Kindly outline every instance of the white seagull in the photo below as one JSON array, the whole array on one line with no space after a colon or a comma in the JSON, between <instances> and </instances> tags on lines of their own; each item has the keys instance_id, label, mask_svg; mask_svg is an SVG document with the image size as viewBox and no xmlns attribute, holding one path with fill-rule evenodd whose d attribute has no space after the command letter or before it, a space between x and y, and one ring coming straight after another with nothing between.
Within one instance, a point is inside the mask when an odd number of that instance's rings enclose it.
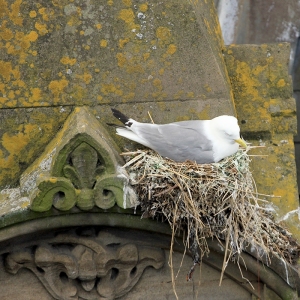
<instances>
[{"instance_id":1,"label":"white seagull","mask_svg":"<svg viewBox=\"0 0 300 300\"><path fill-rule=\"evenodd\" d=\"M122 122L125 126L119 127L118 125L108 124L116 126L116 133L121 136L141 144L156 151L162 156L178 162L183 162L187 160L194 161L199 164L203 164L217 162L226 157L236 153L240 145L247 148L246 142L240 138L240 130L236 117L225 115L219 116L211 120L194 120L177 122L166 124L161 124L141 123L127 117L117 110L112 108L113 115Z\"/></svg>"}]
</instances>

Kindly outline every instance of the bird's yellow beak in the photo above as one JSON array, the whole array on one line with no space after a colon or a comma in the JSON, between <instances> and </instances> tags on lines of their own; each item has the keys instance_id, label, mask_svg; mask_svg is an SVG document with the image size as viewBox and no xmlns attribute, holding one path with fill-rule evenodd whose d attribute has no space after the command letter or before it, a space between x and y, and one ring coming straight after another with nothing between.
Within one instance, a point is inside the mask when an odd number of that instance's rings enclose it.
<instances>
[{"instance_id":1,"label":"bird's yellow beak","mask_svg":"<svg viewBox=\"0 0 300 300\"><path fill-rule=\"evenodd\" d=\"M246 143L243 139L239 138L240 139L236 139L235 142L242 146L242 147L247 148L247 144Z\"/></svg>"}]
</instances>

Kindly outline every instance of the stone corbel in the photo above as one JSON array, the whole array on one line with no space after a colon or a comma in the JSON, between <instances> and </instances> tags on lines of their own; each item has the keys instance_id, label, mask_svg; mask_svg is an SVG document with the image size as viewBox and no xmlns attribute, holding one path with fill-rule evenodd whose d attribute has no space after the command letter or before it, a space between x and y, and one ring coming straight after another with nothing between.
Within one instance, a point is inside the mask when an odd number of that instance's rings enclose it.
<instances>
[{"instance_id":1,"label":"stone corbel","mask_svg":"<svg viewBox=\"0 0 300 300\"><path fill-rule=\"evenodd\" d=\"M108 300L120 297L130 291L138 281L147 267L152 267L158 269L163 266L165 259L163 249L122 242L117 238L110 240L108 244L99 235L91 236L79 235L74 231L59 235L46 241L41 241L8 254L5 259L5 265L6 271L12 274L16 274L21 268L26 268L32 271L38 278L49 293L56 299L68 300L75 299L104 299Z\"/></svg>"},{"instance_id":2,"label":"stone corbel","mask_svg":"<svg viewBox=\"0 0 300 300\"><path fill-rule=\"evenodd\" d=\"M124 163L118 154L117 147L105 130L94 116L88 109L84 108L77 108L69 117L61 130L55 138L48 146L40 158L28 169L23 174L20 180L20 185L21 195L30 199L30 206L31 210L40 212L49 210L52 206L59 210L64 211L68 210L75 206L83 210L88 210L96 206L102 209L107 209L112 207L116 204L122 208L129 208L137 205L135 194L128 184L128 178L126 173L120 166Z\"/></svg>"}]
</instances>

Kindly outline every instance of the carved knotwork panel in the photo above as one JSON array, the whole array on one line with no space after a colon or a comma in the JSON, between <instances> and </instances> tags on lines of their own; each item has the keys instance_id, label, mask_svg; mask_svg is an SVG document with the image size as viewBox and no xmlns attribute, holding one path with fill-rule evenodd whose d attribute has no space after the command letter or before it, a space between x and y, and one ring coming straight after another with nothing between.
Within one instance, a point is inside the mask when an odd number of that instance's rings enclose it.
<instances>
[{"instance_id":1,"label":"carved knotwork panel","mask_svg":"<svg viewBox=\"0 0 300 300\"><path fill-rule=\"evenodd\" d=\"M118 239L111 239L107 242L98 235L85 232L81 235L73 233L61 234L51 239L30 245L18 251L10 253L5 257L5 267L8 272L15 275L21 268L26 268L32 271L38 278L50 294L56 299L72 300L77 299L92 299L107 300L117 298L125 294L133 288L140 278L145 268L150 267L157 269L162 267L165 259L163 250L158 248L123 242Z\"/></svg>"}]
</instances>

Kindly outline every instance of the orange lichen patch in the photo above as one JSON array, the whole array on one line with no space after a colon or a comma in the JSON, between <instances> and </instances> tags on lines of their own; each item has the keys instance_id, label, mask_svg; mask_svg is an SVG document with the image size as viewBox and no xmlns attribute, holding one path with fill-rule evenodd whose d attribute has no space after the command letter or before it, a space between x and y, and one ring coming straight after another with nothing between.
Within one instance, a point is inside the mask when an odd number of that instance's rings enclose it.
<instances>
[{"instance_id":1,"label":"orange lichen patch","mask_svg":"<svg viewBox=\"0 0 300 300\"><path fill-rule=\"evenodd\" d=\"M280 79L279 81L278 79L277 86L277 87L281 88L279 87L283 87L287 84L286 83L284 79Z\"/></svg>"},{"instance_id":2,"label":"orange lichen patch","mask_svg":"<svg viewBox=\"0 0 300 300\"><path fill-rule=\"evenodd\" d=\"M6 27L7 22L8 21L4 20L1 25L0 28L1 29L0 34L0 38L2 38L2 39L7 41L12 39L13 38L13 34L12 30Z\"/></svg>"},{"instance_id":3,"label":"orange lichen patch","mask_svg":"<svg viewBox=\"0 0 300 300\"><path fill-rule=\"evenodd\" d=\"M132 64L128 64L128 66L126 68L127 73L131 74L136 73L144 73L144 69L142 65L138 64L134 64L134 63Z\"/></svg>"},{"instance_id":4,"label":"orange lichen patch","mask_svg":"<svg viewBox=\"0 0 300 300\"><path fill-rule=\"evenodd\" d=\"M157 89L162 90L162 83L160 79L156 78L152 81L153 87L154 85Z\"/></svg>"},{"instance_id":5,"label":"orange lichen patch","mask_svg":"<svg viewBox=\"0 0 300 300\"><path fill-rule=\"evenodd\" d=\"M121 90L119 85L115 85L111 83L107 83L109 84L102 84L101 87L101 93L105 95L111 94L115 94L119 96L123 95L123 91Z\"/></svg>"},{"instance_id":6,"label":"orange lichen patch","mask_svg":"<svg viewBox=\"0 0 300 300\"><path fill-rule=\"evenodd\" d=\"M144 61L148 60L149 56L150 58L150 54L151 53L147 52L143 54L143 57Z\"/></svg>"},{"instance_id":7,"label":"orange lichen patch","mask_svg":"<svg viewBox=\"0 0 300 300\"><path fill-rule=\"evenodd\" d=\"M207 92L211 92L212 90L212 89L209 85L205 84L204 87Z\"/></svg>"},{"instance_id":8,"label":"orange lichen patch","mask_svg":"<svg viewBox=\"0 0 300 300\"><path fill-rule=\"evenodd\" d=\"M122 20L128 25L130 29L137 28L138 28L138 24L137 26L134 21L135 17L133 10L129 8L130 9L122 9L119 14L118 17L118 18Z\"/></svg>"},{"instance_id":9,"label":"orange lichen patch","mask_svg":"<svg viewBox=\"0 0 300 300\"><path fill-rule=\"evenodd\" d=\"M10 90L7 95L7 97L11 100L13 100L15 97L15 92L12 90Z\"/></svg>"},{"instance_id":10,"label":"orange lichen patch","mask_svg":"<svg viewBox=\"0 0 300 300\"><path fill-rule=\"evenodd\" d=\"M0 75L4 80L5 81L10 81L13 69L12 66L11 62L1 61L0 59Z\"/></svg>"},{"instance_id":11,"label":"orange lichen patch","mask_svg":"<svg viewBox=\"0 0 300 300\"><path fill-rule=\"evenodd\" d=\"M167 49L167 54L172 55L177 51L177 49L176 45L172 44L170 44Z\"/></svg>"},{"instance_id":12,"label":"orange lichen patch","mask_svg":"<svg viewBox=\"0 0 300 300\"><path fill-rule=\"evenodd\" d=\"M65 65L69 65L71 66L75 64L76 63L76 59L75 58L71 58L67 56L65 56L61 58L60 62Z\"/></svg>"},{"instance_id":13,"label":"orange lichen patch","mask_svg":"<svg viewBox=\"0 0 300 300\"><path fill-rule=\"evenodd\" d=\"M44 35L48 33L47 25L45 24L41 24L43 23L36 22L35 25L35 27L38 31L40 35Z\"/></svg>"},{"instance_id":14,"label":"orange lichen patch","mask_svg":"<svg viewBox=\"0 0 300 300\"><path fill-rule=\"evenodd\" d=\"M117 52L116 57L118 61L118 66L121 67L122 67L126 64L127 60L124 54L122 53L118 53Z\"/></svg>"},{"instance_id":15,"label":"orange lichen patch","mask_svg":"<svg viewBox=\"0 0 300 300\"><path fill-rule=\"evenodd\" d=\"M241 88L240 92L245 95L251 95L255 98L260 98L257 87L261 86L261 84L258 79L257 77L253 76L252 70L251 69L249 65L245 62L236 61L236 74L241 85L240 88Z\"/></svg>"},{"instance_id":16,"label":"orange lichen patch","mask_svg":"<svg viewBox=\"0 0 300 300\"><path fill-rule=\"evenodd\" d=\"M104 48L107 47L108 43L107 40L103 39L101 40L100 41L100 47Z\"/></svg>"},{"instance_id":17,"label":"orange lichen patch","mask_svg":"<svg viewBox=\"0 0 300 300\"><path fill-rule=\"evenodd\" d=\"M16 0L11 6L11 10L9 12L9 16L13 23L16 25L22 26L23 24L23 18L21 16L20 10L20 6L22 2L22 0Z\"/></svg>"},{"instance_id":18,"label":"orange lichen patch","mask_svg":"<svg viewBox=\"0 0 300 300\"><path fill-rule=\"evenodd\" d=\"M42 15L42 19L45 21L49 21L49 15L47 14L47 10L44 6L42 9L41 7L38 11L40 15L41 14Z\"/></svg>"},{"instance_id":19,"label":"orange lichen patch","mask_svg":"<svg viewBox=\"0 0 300 300\"><path fill-rule=\"evenodd\" d=\"M171 35L171 34L170 30L166 27L163 27L161 26L156 29L156 34L157 38L163 41L166 41L170 39Z\"/></svg>"},{"instance_id":20,"label":"orange lichen patch","mask_svg":"<svg viewBox=\"0 0 300 300\"><path fill-rule=\"evenodd\" d=\"M187 94L187 98L194 98L195 97L194 92L188 92Z\"/></svg>"},{"instance_id":21,"label":"orange lichen patch","mask_svg":"<svg viewBox=\"0 0 300 300\"><path fill-rule=\"evenodd\" d=\"M162 68L158 71L159 75L163 75L165 71L165 70L166 69Z\"/></svg>"},{"instance_id":22,"label":"orange lichen patch","mask_svg":"<svg viewBox=\"0 0 300 300\"><path fill-rule=\"evenodd\" d=\"M126 39L120 39L119 42L119 47L122 48L130 41L129 38L124 38Z\"/></svg>"},{"instance_id":23,"label":"orange lichen patch","mask_svg":"<svg viewBox=\"0 0 300 300\"><path fill-rule=\"evenodd\" d=\"M26 37L30 42L34 42L38 39L38 35L36 31L31 31Z\"/></svg>"},{"instance_id":24,"label":"orange lichen patch","mask_svg":"<svg viewBox=\"0 0 300 300\"><path fill-rule=\"evenodd\" d=\"M31 136L35 135L36 132L39 131L38 126L33 124L28 124L24 125L20 125L18 128L18 133L14 135L12 135L8 133L7 132L3 134L2 139L2 145L10 154L10 156L19 152L27 145L31 138Z\"/></svg>"},{"instance_id":25,"label":"orange lichen patch","mask_svg":"<svg viewBox=\"0 0 300 300\"><path fill-rule=\"evenodd\" d=\"M148 9L148 4L146 3L142 3L144 4L140 4L139 8L141 12L146 12Z\"/></svg>"},{"instance_id":26,"label":"orange lichen patch","mask_svg":"<svg viewBox=\"0 0 300 300\"><path fill-rule=\"evenodd\" d=\"M203 120L204 120L210 119L210 113L211 109L210 105L205 105L205 107L200 111L202 112L197 113L198 119Z\"/></svg>"},{"instance_id":27,"label":"orange lichen patch","mask_svg":"<svg viewBox=\"0 0 300 300\"><path fill-rule=\"evenodd\" d=\"M257 76L263 72L264 71L265 71L268 65L260 66L262 65L258 65L254 67L252 71L253 75Z\"/></svg>"},{"instance_id":28,"label":"orange lichen patch","mask_svg":"<svg viewBox=\"0 0 300 300\"><path fill-rule=\"evenodd\" d=\"M34 102L38 101L42 98L41 93L42 95L42 90L41 92L40 88L31 88L31 97L29 98L29 102Z\"/></svg>"},{"instance_id":29,"label":"orange lichen patch","mask_svg":"<svg viewBox=\"0 0 300 300\"><path fill-rule=\"evenodd\" d=\"M79 19L78 15L71 15L67 22L68 25L71 26L77 26L81 24L83 22Z\"/></svg>"},{"instance_id":30,"label":"orange lichen patch","mask_svg":"<svg viewBox=\"0 0 300 300\"><path fill-rule=\"evenodd\" d=\"M95 26L99 31L102 27L103 26L99 23L98 22Z\"/></svg>"},{"instance_id":31,"label":"orange lichen patch","mask_svg":"<svg viewBox=\"0 0 300 300\"><path fill-rule=\"evenodd\" d=\"M30 11L29 14L30 18L35 18L37 15L36 11Z\"/></svg>"},{"instance_id":32,"label":"orange lichen patch","mask_svg":"<svg viewBox=\"0 0 300 300\"><path fill-rule=\"evenodd\" d=\"M54 108L43 112L39 109L34 109L30 114L30 118L26 119L26 124L17 125L15 120L20 113L13 109L13 114L5 119L5 131L0 140L0 183L2 187L6 185L12 185L16 182L20 175L20 162L27 165L35 159L36 155L42 151L51 138L57 131L70 109L66 108L66 112L60 112L60 108Z\"/></svg>"},{"instance_id":33,"label":"orange lichen patch","mask_svg":"<svg viewBox=\"0 0 300 300\"><path fill-rule=\"evenodd\" d=\"M135 94L134 92L130 92L128 93L122 97L122 102L131 101L135 98Z\"/></svg>"},{"instance_id":34,"label":"orange lichen patch","mask_svg":"<svg viewBox=\"0 0 300 300\"><path fill-rule=\"evenodd\" d=\"M186 93L182 90L179 90L178 92L173 95L174 99L180 99L184 98L184 93Z\"/></svg>"},{"instance_id":35,"label":"orange lichen patch","mask_svg":"<svg viewBox=\"0 0 300 300\"><path fill-rule=\"evenodd\" d=\"M130 7L132 5L132 1L130 0L122 0L123 4L128 7Z\"/></svg>"},{"instance_id":36,"label":"orange lichen patch","mask_svg":"<svg viewBox=\"0 0 300 300\"><path fill-rule=\"evenodd\" d=\"M4 0L0 0L0 18L2 18L4 16L8 15L9 11L7 2Z\"/></svg>"},{"instance_id":37,"label":"orange lichen patch","mask_svg":"<svg viewBox=\"0 0 300 300\"><path fill-rule=\"evenodd\" d=\"M90 83L92 79L92 75L86 72L85 72L82 77L85 83L88 84Z\"/></svg>"},{"instance_id":38,"label":"orange lichen patch","mask_svg":"<svg viewBox=\"0 0 300 300\"><path fill-rule=\"evenodd\" d=\"M60 97L59 96L68 85L68 80L64 79L60 79L62 80L54 80L50 82L49 86L48 86L50 90L55 97L56 98Z\"/></svg>"},{"instance_id":39,"label":"orange lichen patch","mask_svg":"<svg viewBox=\"0 0 300 300\"><path fill-rule=\"evenodd\" d=\"M108 0L107 3L110 7L111 6L113 5L113 0Z\"/></svg>"},{"instance_id":40,"label":"orange lichen patch","mask_svg":"<svg viewBox=\"0 0 300 300\"><path fill-rule=\"evenodd\" d=\"M57 177L52 177L48 179L50 180L49 181L52 183L56 183L57 181Z\"/></svg>"},{"instance_id":41,"label":"orange lichen patch","mask_svg":"<svg viewBox=\"0 0 300 300\"><path fill-rule=\"evenodd\" d=\"M2 84L0 80L0 91L3 95L5 92L5 86L6 86L3 82Z\"/></svg>"}]
</instances>

